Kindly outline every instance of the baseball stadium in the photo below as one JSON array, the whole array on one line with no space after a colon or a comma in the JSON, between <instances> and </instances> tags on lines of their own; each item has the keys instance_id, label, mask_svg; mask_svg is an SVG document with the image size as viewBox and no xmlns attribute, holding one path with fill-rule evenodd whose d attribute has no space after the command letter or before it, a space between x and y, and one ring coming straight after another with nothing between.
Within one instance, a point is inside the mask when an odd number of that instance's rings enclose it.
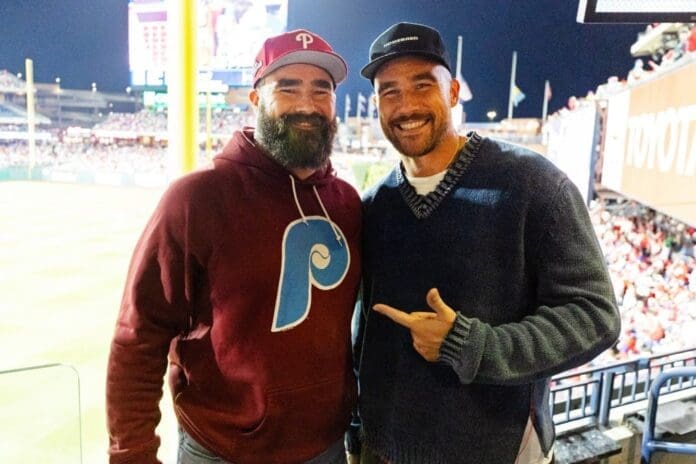
<instances>
[{"instance_id":1,"label":"baseball stadium","mask_svg":"<svg viewBox=\"0 0 696 464\"><path fill-rule=\"evenodd\" d=\"M247 97L256 87L254 58L267 37L306 27L293 0L211 1L129 0L127 6L129 81L123 91L71 88L64 78L36 79L34 68L43 64L28 57L19 70L0 59L0 451L0 463L90 463L151 461L110 461L106 402L107 364L132 259L169 187L182 178L208 169L234 133L256 125L258 118ZM476 120L472 107L479 95L467 68L467 52L457 32L443 31L452 59L452 75L463 83L450 116L459 135L475 134L536 151L563 172L580 193L608 271L621 322L618 340L592 360L551 376L548 399L555 436L551 461L557 464L588 463L648 463L681 464L696 462L696 86L696 1L582 0L571 3L576 26L609 28L628 23L641 28L633 42L617 44L634 65L621 75L607 75L576 95L561 95L551 76L540 77L539 116L517 116L527 88L516 70L527 58L516 50L504 59L505 105L488 109ZM336 91L336 131L330 159L337 176L363 196L400 164L400 154L383 131L375 96L361 88ZM167 381L162 382L157 457L162 463L177 464L180 428ZM416 9L403 12L404 20L427 22ZM432 2L459 15L457 2ZM563 239L573 241L575 230L566 230ZM330 42L335 41L329 30L319 31ZM379 31L363 31L372 38Z\"/></svg>"}]
</instances>

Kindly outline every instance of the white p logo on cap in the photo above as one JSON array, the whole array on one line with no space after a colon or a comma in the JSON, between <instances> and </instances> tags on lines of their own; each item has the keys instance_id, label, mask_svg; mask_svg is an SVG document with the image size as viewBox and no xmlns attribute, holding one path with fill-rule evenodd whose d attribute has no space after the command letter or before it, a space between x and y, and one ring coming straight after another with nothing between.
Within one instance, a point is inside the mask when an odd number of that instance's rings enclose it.
<instances>
[{"instance_id":1,"label":"white p logo on cap","mask_svg":"<svg viewBox=\"0 0 696 464\"><path fill-rule=\"evenodd\" d=\"M306 47L314 41L313 36L309 34L304 32L300 32L302 33L297 34L295 38L296 41L301 41L303 46L303 50L308 48Z\"/></svg>"}]
</instances>

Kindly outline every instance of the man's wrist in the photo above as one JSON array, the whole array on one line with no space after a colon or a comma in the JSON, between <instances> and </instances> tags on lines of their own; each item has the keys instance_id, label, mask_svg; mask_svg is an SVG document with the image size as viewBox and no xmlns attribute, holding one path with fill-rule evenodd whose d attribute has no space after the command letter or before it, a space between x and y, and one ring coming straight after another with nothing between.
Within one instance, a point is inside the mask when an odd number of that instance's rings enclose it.
<instances>
[{"instance_id":1,"label":"man's wrist","mask_svg":"<svg viewBox=\"0 0 696 464\"><path fill-rule=\"evenodd\" d=\"M462 350L469 337L472 320L463 316L460 312L455 312L455 319L451 328L444 340L440 348L439 361L453 366L458 364Z\"/></svg>"}]
</instances>

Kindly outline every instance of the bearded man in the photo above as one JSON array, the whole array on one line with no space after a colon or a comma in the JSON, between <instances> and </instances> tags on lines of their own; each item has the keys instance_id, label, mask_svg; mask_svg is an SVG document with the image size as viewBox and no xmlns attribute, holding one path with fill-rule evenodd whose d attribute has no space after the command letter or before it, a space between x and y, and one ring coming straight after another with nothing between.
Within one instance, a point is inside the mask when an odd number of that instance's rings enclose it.
<instances>
[{"instance_id":1,"label":"bearded man","mask_svg":"<svg viewBox=\"0 0 696 464\"><path fill-rule=\"evenodd\" d=\"M346 462L343 439L357 395L351 366L350 321L359 283L360 197L350 185L335 177L329 158L335 131L335 86L346 77L346 64L321 37L303 29L268 38L258 53L250 101L257 111L257 129L247 128L236 132L210 169L190 174L174 182L164 195L138 243L130 267L110 353L107 377L107 406L110 462L156 463L159 440L154 431L159 420L163 378L167 370L180 432L178 463L297 463L330 464Z\"/></svg>"}]
</instances>

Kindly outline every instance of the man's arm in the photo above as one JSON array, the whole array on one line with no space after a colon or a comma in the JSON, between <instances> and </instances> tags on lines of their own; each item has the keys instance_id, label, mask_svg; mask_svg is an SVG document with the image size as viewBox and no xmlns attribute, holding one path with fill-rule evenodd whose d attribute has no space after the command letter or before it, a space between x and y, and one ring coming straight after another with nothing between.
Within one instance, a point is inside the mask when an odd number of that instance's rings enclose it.
<instances>
[{"instance_id":1,"label":"man's arm","mask_svg":"<svg viewBox=\"0 0 696 464\"><path fill-rule=\"evenodd\" d=\"M620 333L620 319L605 261L585 205L576 187L566 178L559 187L545 220L546 231L541 238L535 255L537 307L533 314L516 323L493 326L458 314L452 330L445 341L441 353L442 361L452 366L463 383L520 384L550 376L589 361L613 344Z\"/></svg>"},{"instance_id":2,"label":"man's arm","mask_svg":"<svg viewBox=\"0 0 696 464\"><path fill-rule=\"evenodd\" d=\"M547 217L547 228L536 254L536 291L538 304L534 313L518 322L493 326L478 319L466 317L466 308L451 308L432 290L426 299L436 313L401 313L384 305L376 305L375 309L411 329L415 349L426 359L446 363L454 369L462 383L519 384L550 376L589 361L613 344L618 337L620 329L620 320L606 266L585 206L577 189L566 180L561 185Z\"/></svg>"},{"instance_id":3,"label":"man's arm","mask_svg":"<svg viewBox=\"0 0 696 464\"><path fill-rule=\"evenodd\" d=\"M110 463L136 462L141 463L157 463L157 451L160 439L155 435L155 429L160 419L159 403L162 395L163 380L167 366L167 356L171 340L185 329L188 319L191 272L187 272L185 246L180 246L178 226L173 227L164 206L160 205L150 221L138 243L131 262L108 362L106 396Z\"/></svg>"}]
</instances>

